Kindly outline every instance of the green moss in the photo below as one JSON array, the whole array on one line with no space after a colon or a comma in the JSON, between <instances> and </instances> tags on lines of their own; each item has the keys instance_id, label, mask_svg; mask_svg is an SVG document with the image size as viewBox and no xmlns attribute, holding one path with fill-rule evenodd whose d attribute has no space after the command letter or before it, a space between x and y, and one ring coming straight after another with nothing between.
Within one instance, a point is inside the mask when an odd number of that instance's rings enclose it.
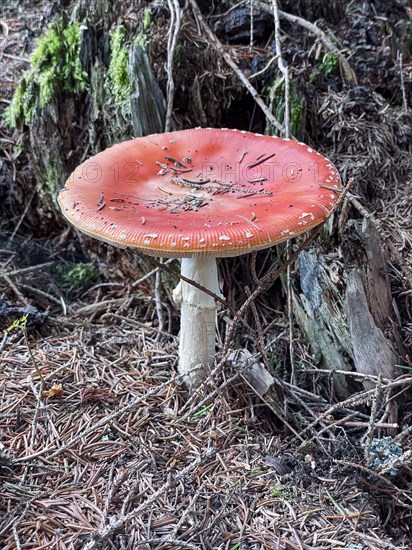
<instances>
[{"instance_id":1,"label":"green moss","mask_svg":"<svg viewBox=\"0 0 412 550\"><path fill-rule=\"evenodd\" d=\"M82 34L84 27L77 23L70 24L65 27L61 19L59 22L49 25L49 29L43 37L39 39L36 47L31 56L31 68L23 76L16 90L11 103L5 114L6 121L15 128L20 120L27 123L32 120L37 106L44 108L55 96L58 92L69 93L79 93L88 89L88 74L83 70L80 53Z\"/></svg>"},{"instance_id":2,"label":"green moss","mask_svg":"<svg viewBox=\"0 0 412 550\"><path fill-rule=\"evenodd\" d=\"M175 56L176 60L179 65L183 65L185 64L187 59L185 47L181 44L177 44L175 50Z\"/></svg>"},{"instance_id":3,"label":"green moss","mask_svg":"<svg viewBox=\"0 0 412 550\"><path fill-rule=\"evenodd\" d=\"M23 77L15 90L13 98L11 103L6 109L4 114L4 118L6 123L13 127L17 127L18 121L22 116L23 110L23 104L27 87L27 83L25 78Z\"/></svg>"},{"instance_id":4,"label":"green moss","mask_svg":"<svg viewBox=\"0 0 412 550\"><path fill-rule=\"evenodd\" d=\"M131 85L128 66L129 52L125 44L126 42L125 31L123 27L118 27L111 35L110 39L111 55L110 64L108 70L108 82L111 95L115 98L117 103L124 109L130 109L129 99L131 91Z\"/></svg>"},{"instance_id":5,"label":"green moss","mask_svg":"<svg viewBox=\"0 0 412 550\"><path fill-rule=\"evenodd\" d=\"M47 200L47 196L50 196L54 198L57 197L58 189L58 185L61 180L61 175L63 167L61 165L60 170L55 166L56 162L48 165L45 171L44 176L39 174L39 180L41 184L39 187L40 196L45 200Z\"/></svg>"},{"instance_id":6,"label":"green moss","mask_svg":"<svg viewBox=\"0 0 412 550\"><path fill-rule=\"evenodd\" d=\"M152 13L150 8L146 8L143 15L142 20L142 24L143 32L145 32L146 33L149 29L152 23L153 18L152 17Z\"/></svg>"},{"instance_id":7,"label":"green moss","mask_svg":"<svg viewBox=\"0 0 412 550\"><path fill-rule=\"evenodd\" d=\"M314 71L312 71L309 76L309 83L314 84L316 83L317 77L317 73Z\"/></svg>"},{"instance_id":8,"label":"green moss","mask_svg":"<svg viewBox=\"0 0 412 550\"><path fill-rule=\"evenodd\" d=\"M282 371L282 366L279 358L275 355L273 356L272 356L270 361L273 371L273 372L276 376L280 376L280 375Z\"/></svg>"},{"instance_id":9,"label":"green moss","mask_svg":"<svg viewBox=\"0 0 412 550\"><path fill-rule=\"evenodd\" d=\"M291 498L292 495L291 495L290 491L286 490L282 487L274 486L270 486L269 489L273 496L274 496L283 500L287 500Z\"/></svg>"},{"instance_id":10,"label":"green moss","mask_svg":"<svg viewBox=\"0 0 412 550\"><path fill-rule=\"evenodd\" d=\"M65 266L60 266L57 271L56 276L61 283L64 289L70 292L77 290L85 289L96 281L100 276L98 269L91 263L84 263L80 262L71 267Z\"/></svg>"},{"instance_id":11,"label":"green moss","mask_svg":"<svg viewBox=\"0 0 412 550\"><path fill-rule=\"evenodd\" d=\"M319 67L319 69L324 73L325 77L329 77L338 67L339 65L339 61L337 56L331 52L327 52L324 57Z\"/></svg>"},{"instance_id":12,"label":"green moss","mask_svg":"<svg viewBox=\"0 0 412 550\"><path fill-rule=\"evenodd\" d=\"M141 19L140 25L141 29L135 38L133 42L146 50L148 46L149 42L149 38L148 38L147 34L152 24L152 13L150 8L146 8Z\"/></svg>"},{"instance_id":13,"label":"green moss","mask_svg":"<svg viewBox=\"0 0 412 550\"><path fill-rule=\"evenodd\" d=\"M134 40L134 44L138 45L139 46L146 51L149 41L146 35L142 32L141 32L139 33L138 33Z\"/></svg>"},{"instance_id":14,"label":"green moss","mask_svg":"<svg viewBox=\"0 0 412 550\"><path fill-rule=\"evenodd\" d=\"M291 111L290 115L291 121L291 125L294 130L292 130L292 133L296 133L297 129L299 129L304 121L305 113L304 102L299 96L295 95L292 99L291 104Z\"/></svg>"},{"instance_id":15,"label":"green moss","mask_svg":"<svg viewBox=\"0 0 412 550\"><path fill-rule=\"evenodd\" d=\"M298 139L302 139L305 123L306 114L304 98L300 94L294 81L290 79L289 90L290 114L290 133ZM284 124L285 110L285 88L283 79L279 76L269 88L269 95L270 107L276 119L282 124ZM277 129L274 134L278 135Z\"/></svg>"},{"instance_id":16,"label":"green moss","mask_svg":"<svg viewBox=\"0 0 412 550\"><path fill-rule=\"evenodd\" d=\"M127 117L130 115L130 97L132 88L129 71L129 47L130 41L127 37L125 27L119 26L110 36L110 62L108 70L108 77L106 83L111 95L123 112L123 115ZM133 44L135 44L146 50L148 46L149 40L147 34L152 24L152 13L150 8L146 8L141 18L139 26L140 30L133 40Z\"/></svg>"}]
</instances>

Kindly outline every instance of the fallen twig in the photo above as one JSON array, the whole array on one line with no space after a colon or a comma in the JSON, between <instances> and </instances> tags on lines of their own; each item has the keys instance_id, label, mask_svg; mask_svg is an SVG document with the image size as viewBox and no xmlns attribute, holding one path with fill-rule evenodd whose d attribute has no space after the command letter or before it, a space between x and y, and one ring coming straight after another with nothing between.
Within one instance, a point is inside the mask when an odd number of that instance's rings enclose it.
<instances>
[{"instance_id":1,"label":"fallen twig","mask_svg":"<svg viewBox=\"0 0 412 550\"><path fill-rule=\"evenodd\" d=\"M165 132L169 132L170 130L173 107L174 91L175 89L173 77L173 59L174 57L177 39L179 33L181 21L181 9L178 0L168 0L168 3L171 17L168 38L168 44L167 65L166 69L168 78L167 79L167 105L165 127Z\"/></svg>"},{"instance_id":2,"label":"fallen twig","mask_svg":"<svg viewBox=\"0 0 412 550\"><path fill-rule=\"evenodd\" d=\"M216 451L214 448L210 448L177 473L174 477L170 476L164 484L143 503L124 516L119 518L112 517L108 519L108 525L100 530L98 537L84 546L84 550L91 550L99 546L101 542L107 539L112 534L116 532L127 524L144 511L159 498L162 494L166 492L172 487L185 478L185 476L197 468L202 464L216 456Z\"/></svg>"},{"instance_id":3,"label":"fallen twig","mask_svg":"<svg viewBox=\"0 0 412 550\"><path fill-rule=\"evenodd\" d=\"M299 25L318 37L327 49L334 53L338 58L342 67L343 73L346 80L351 84L355 86L357 85L357 78L355 73L345 56L344 56L327 35L327 34L314 24L298 16L279 10L279 16L295 24ZM267 13L272 14L272 7L262 1L256 0L256 6Z\"/></svg>"},{"instance_id":4,"label":"fallen twig","mask_svg":"<svg viewBox=\"0 0 412 550\"><path fill-rule=\"evenodd\" d=\"M284 134L286 133L284 128L274 116L259 95L257 91L242 72L211 29L203 17L196 0L188 0L192 8L194 14L213 45L226 62L232 69L241 81L242 83L262 110L271 124Z\"/></svg>"}]
</instances>

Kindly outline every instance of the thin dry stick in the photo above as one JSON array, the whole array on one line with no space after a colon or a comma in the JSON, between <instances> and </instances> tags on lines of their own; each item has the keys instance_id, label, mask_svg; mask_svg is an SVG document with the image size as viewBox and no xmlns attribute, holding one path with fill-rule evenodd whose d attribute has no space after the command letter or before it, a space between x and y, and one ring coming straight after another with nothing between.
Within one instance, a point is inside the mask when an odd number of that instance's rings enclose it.
<instances>
[{"instance_id":1,"label":"thin dry stick","mask_svg":"<svg viewBox=\"0 0 412 550\"><path fill-rule=\"evenodd\" d=\"M375 427L378 411L378 406L382 393L382 378L380 374L379 375L376 384L375 393L372 399L372 405L370 415L370 419L367 432L366 431L365 437L366 443L364 453L364 457L368 466L370 462L370 453L372 442L373 435Z\"/></svg>"},{"instance_id":2,"label":"thin dry stick","mask_svg":"<svg viewBox=\"0 0 412 550\"><path fill-rule=\"evenodd\" d=\"M403 106L403 112L407 114L408 108L407 99L404 80L403 67L403 54L399 52L399 60L400 80L402 94Z\"/></svg>"},{"instance_id":3,"label":"thin dry stick","mask_svg":"<svg viewBox=\"0 0 412 550\"><path fill-rule=\"evenodd\" d=\"M111 535L130 522L137 516L142 513L162 495L184 478L187 474L196 469L202 464L216 456L216 451L214 448L210 448L180 471L173 477L170 475L167 481L154 493L144 502L126 515L117 519L114 517L109 518L109 524L102 530L100 532L97 540L93 540L85 546L85 550L92 550L100 545L101 542L105 540Z\"/></svg>"},{"instance_id":4,"label":"thin dry stick","mask_svg":"<svg viewBox=\"0 0 412 550\"><path fill-rule=\"evenodd\" d=\"M272 64L276 61L277 61L277 56L273 56L268 62L262 69L254 73L248 77L249 79L250 80L251 80L261 75L269 69ZM276 87L272 90L275 91Z\"/></svg>"},{"instance_id":5,"label":"thin dry stick","mask_svg":"<svg viewBox=\"0 0 412 550\"><path fill-rule=\"evenodd\" d=\"M100 524L100 529L104 529L105 525L107 525L107 520L109 508L111 504L114 497L118 491L119 487L123 484L128 475L127 469L120 469L115 478L114 476L115 463L112 463L111 469L109 475L109 489L107 497L106 496L104 507Z\"/></svg>"},{"instance_id":6,"label":"thin dry stick","mask_svg":"<svg viewBox=\"0 0 412 550\"><path fill-rule=\"evenodd\" d=\"M165 126L165 132L169 132L170 130L173 107L174 93L175 89L173 77L173 61L177 39L179 33L181 21L181 9L178 0L168 0L168 3L171 17L168 38L167 68L166 69L168 78L167 79L167 106Z\"/></svg>"},{"instance_id":7,"label":"thin dry stick","mask_svg":"<svg viewBox=\"0 0 412 550\"><path fill-rule=\"evenodd\" d=\"M159 262L156 258L148 256L146 259L148 262L154 265L158 268L166 272L173 277L189 284L202 291L213 298L216 301L226 308L231 309L230 305L227 301L200 284L178 273L173 269L165 264Z\"/></svg>"},{"instance_id":8,"label":"thin dry stick","mask_svg":"<svg viewBox=\"0 0 412 550\"><path fill-rule=\"evenodd\" d=\"M381 226L381 221L377 219L373 213L368 211L360 202L355 196L350 193L347 194L347 199L358 211L361 215L376 225L376 226L379 230Z\"/></svg>"},{"instance_id":9,"label":"thin dry stick","mask_svg":"<svg viewBox=\"0 0 412 550\"><path fill-rule=\"evenodd\" d=\"M164 327L164 318L162 306L161 295L161 272L159 269L156 273L155 286L154 292L155 296L155 301L156 309L158 320L158 331L154 343L157 343L160 339L163 333ZM160 263L162 263L162 259L159 259Z\"/></svg>"},{"instance_id":10,"label":"thin dry stick","mask_svg":"<svg viewBox=\"0 0 412 550\"><path fill-rule=\"evenodd\" d=\"M59 306L62 307L62 303L61 299L56 298L48 293L37 288L22 283L18 283L21 288L28 291L38 295Z\"/></svg>"},{"instance_id":11,"label":"thin dry stick","mask_svg":"<svg viewBox=\"0 0 412 550\"><path fill-rule=\"evenodd\" d=\"M25 504L25 508L19 516L19 509L21 505L22 499L19 505L13 509L10 513L5 515L3 523L0 527L0 536L4 535L4 534L8 532L13 524L16 530L19 525L25 517L30 506L35 498L28 500Z\"/></svg>"},{"instance_id":12,"label":"thin dry stick","mask_svg":"<svg viewBox=\"0 0 412 550\"><path fill-rule=\"evenodd\" d=\"M383 474L387 473L394 468L399 469L402 465L410 466L412 462L412 450L408 449L400 456L395 458L388 462L379 465L377 469L378 473Z\"/></svg>"},{"instance_id":13,"label":"thin dry stick","mask_svg":"<svg viewBox=\"0 0 412 550\"><path fill-rule=\"evenodd\" d=\"M253 337L257 345L258 350L262 358L265 365L267 366L269 363L264 345L262 325L261 324L259 316L255 302L252 300L250 304L256 327L256 335ZM246 297L251 295L251 291L247 285L245 288Z\"/></svg>"},{"instance_id":14,"label":"thin dry stick","mask_svg":"<svg viewBox=\"0 0 412 550\"><path fill-rule=\"evenodd\" d=\"M328 420L324 420L331 426L327 426L329 427L337 426L354 427L364 428L364 427L368 428L371 424L369 422L355 421L346 421L345 419L333 421L326 419ZM374 428L379 429L392 429L390 428L396 429L400 426L396 423L377 422L374 424ZM321 433L319 431L318 435ZM353 413L356 414L358 413Z\"/></svg>"},{"instance_id":15,"label":"thin dry stick","mask_svg":"<svg viewBox=\"0 0 412 550\"><path fill-rule=\"evenodd\" d=\"M74 444L96 430L106 425L116 418L132 410L141 403L151 396L156 394L161 391L166 387L180 379L183 378L183 375L179 375L170 379L158 386L153 387L144 394L134 399L128 404L116 411L98 421L75 436L61 447L48 456L48 460L55 458L72 446ZM39 451L33 455L16 459L16 462L22 462L34 457L38 457L50 451L50 447Z\"/></svg>"},{"instance_id":16,"label":"thin dry stick","mask_svg":"<svg viewBox=\"0 0 412 550\"><path fill-rule=\"evenodd\" d=\"M15 542L16 546L16 550L22 550L22 548L17 530L17 529L16 525L13 525L12 532L13 530L13 535Z\"/></svg>"},{"instance_id":17,"label":"thin dry stick","mask_svg":"<svg viewBox=\"0 0 412 550\"><path fill-rule=\"evenodd\" d=\"M193 513L193 508L195 503L198 499L200 495L205 489L204 483L201 483L196 491L193 496L192 495L188 504L182 512L181 516L174 529L172 536L175 537L177 536L181 527L186 521L188 516Z\"/></svg>"},{"instance_id":18,"label":"thin dry stick","mask_svg":"<svg viewBox=\"0 0 412 550\"><path fill-rule=\"evenodd\" d=\"M4 330L3 333L3 337L1 342L0 343L0 352L2 351L6 343L8 337L8 333L7 330Z\"/></svg>"},{"instance_id":19,"label":"thin dry stick","mask_svg":"<svg viewBox=\"0 0 412 550\"><path fill-rule=\"evenodd\" d=\"M14 229L12 234L9 239L8 244L9 245L12 243L20 227L24 220L24 219L28 212L31 204L34 198L37 191L37 188L35 188L29 198L25 208L19 220Z\"/></svg>"},{"instance_id":20,"label":"thin dry stick","mask_svg":"<svg viewBox=\"0 0 412 550\"><path fill-rule=\"evenodd\" d=\"M325 419L339 409L345 409L349 407L366 403L375 393L376 389L372 387L372 389L363 391L356 394L339 403L333 405L324 412L313 422L302 430L299 435L301 436L310 430L312 430L320 421ZM412 378L403 378L401 379L397 379L384 386L384 388L392 389L396 387L408 386L412 386ZM294 441L292 440L287 444L291 445Z\"/></svg>"},{"instance_id":21,"label":"thin dry stick","mask_svg":"<svg viewBox=\"0 0 412 550\"><path fill-rule=\"evenodd\" d=\"M196 397L200 395L200 391L205 387L206 383L212 378L214 374L219 372L223 365L221 361L209 375L206 381L204 381L199 389L199 392L194 393L184 405L181 410L184 414L176 419L176 423L180 424L180 423L185 421L189 418L204 406L209 403L219 394L221 394L223 389L239 378L241 372L239 371L230 377L223 383L219 387L215 388L212 392L208 392L207 394L200 402L196 403ZM195 406L187 410L187 409L193 405Z\"/></svg>"},{"instance_id":22,"label":"thin dry stick","mask_svg":"<svg viewBox=\"0 0 412 550\"><path fill-rule=\"evenodd\" d=\"M0 273L0 277L2 277L13 291L17 298L26 306L30 305L28 301L25 297L19 290L17 287L10 278L8 274L4 273Z\"/></svg>"},{"instance_id":23,"label":"thin dry stick","mask_svg":"<svg viewBox=\"0 0 412 550\"><path fill-rule=\"evenodd\" d=\"M393 439L393 443L399 445L403 444L403 441L407 441L409 437L412 433L412 425L407 428L405 428Z\"/></svg>"},{"instance_id":24,"label":"thin dry stick","mask_svg":"<svg viewBox=\"0 0 412 550\"><path fill-rule=\"evenodd\" d=\"M285 114L284 118L285 132L285 137L289 140L290 94L290 89L289 70L283 59L280 38L280 30L279 13L277 0L272 0L274 20L275 24L275 39L276 51L278 62L278 67L284 77L285 103ZM294 358L294 343L293 326L294 322L293 311L293 291L291 281L291 264L288 264L286 272L287 296L288 321L289 327L289 352L291 368L291 376L290 383L296 384L296 370ZM292 255L292 240L287 241L287 259Z\"/></svg>"},{"instance_id":25,"label":"thin dry stick","mask_svg":"<svg viewBox=\"0 0 412 550\"><path fill-rule=\"evenodd\" d=\"M165 132L169 132L171 128L171 123L173 108L174 96L175 88L173 76L173 61L176 45L181 23L181 11L178 0L168 0L170 15L170 26L168 36L167 72L167 104L165 124ZM159 326L155 342L159 342L164 326L164 319L161 298L161 272L156 270L155 291L155 300Z\"/></svg>"},{"instance_id":26,"label":"thin dry stick","mask_svg":"<svg viewBox=\"0 0 412 550\"><path fill-rule=\"evenodd\" d=\"M279 10L279 17L285 19L304 28L319 38L325 47L335 54L339 59L346 80L353 85L357 85L357 79L354 71L345 57L335 45L325 32L320 29L314 24L298 16ZM262 1L256 0L256 6L267 13L272 14L272 7Z\"/></svg>"},{"instance_id":27,"label":"thin dry stick","mask_svg":"<svg viewBox=\"0 0 412 550\"><path fill-rule=\"evenodd\" d=\"M278 66L284 78L285 84L285 112L284 119L285 135L286 139L289 139L289 132L290 126L289 122L290 112L290 97L289 72L288 67L285 63L283 59L281 47L280 34L279 12L278 7L277 0L272 0L273 13L275 25L275 42Z\"/></svg>"},{"instance_id":28,"label":"thin dry stick","mask_svg":"<svg viewBox=\"0 0 412 550\"><path fill-rule=\"evenodd\" d=\"M407 491L403 491L387 478L376 471L373 470L360 464L342 460L334 459L333 461L335 464L352 467L352 468L357 469L363 472L369 476L373 476L379 479L397 493L400 493L406 499L412 502L412 497L408 495Z\"/></svg>"},{"instance_id":29,"label":"thin dry stick","mask_svg":"<svg viewBox=\"0 0 412 550\"><path fill-rule=\"evenodd\" d=\"M31 432L30 437L29 448L32 452L34 445L35 441L37 432L38 418L40 414L42 407L41 395L44 383L44 379L40 373L41 378L39 390L37 391L31 376L29 378L29 384L32 391L36 399L36 406L35 411L31 425ZM20 484L24 486L26 479L29 472L29 464L26 464L22 475L20 480ZM30 354L34 362L34 358L30 349ZM36 362L35 364L37 371L38 369ZM28 345L27 340L26 343Z\"/></svg>"},{"instance_id":30,"label":"thin dry stick","mask_svg":"<svg viewBox=\"0 0 412 550\"><path fill-rule=\"evenodd\" d=\"M34 271L43 270L52 266L56 263L55 261L51 261L45 263L31 266L24 268L18 269L11 271L7 272L7 276L11 277L22 275L25 275Z\"/></svg>"},{"instance_id":31,"label":"thin dry stick","mask_svg":"<svg viewBox=\"0 0 412 550\"><path fill-rule=\"evenodd\" d=\"M249 0L250 2L250 41L249 50L251 51L253 47L254 39L254 0Z\"/></svg>"},{"instance_id":32,"label":"thin dry stick","mask_svg":"<svg viewBox=\"0 0 412 550\"><path fill-rule=\"evenodd\" d=\"M194 14L212 44L225 61L232 69L252 96L254 100L262 110L271 124L284 134L286 129L279 123L262 99L260 97L257 91L245 76L225 49L220 41L216 36L204 19L202 14L197 4L196 0L188 0L192 8Z\"/></svg>"},{"instance_id":33,"label":"thin dry stick","mask_svg":"<svg viewBox=\"0 0 412 550\"><path fill-rule=\"evenodd\" d=\"M155 268L140 278L131 285L131 288L134 289L143 282L159 271L158 267ZM165 264L169 264L174 261L174 258L169 258L165 263Z\"/></svg>"}]
</instances>

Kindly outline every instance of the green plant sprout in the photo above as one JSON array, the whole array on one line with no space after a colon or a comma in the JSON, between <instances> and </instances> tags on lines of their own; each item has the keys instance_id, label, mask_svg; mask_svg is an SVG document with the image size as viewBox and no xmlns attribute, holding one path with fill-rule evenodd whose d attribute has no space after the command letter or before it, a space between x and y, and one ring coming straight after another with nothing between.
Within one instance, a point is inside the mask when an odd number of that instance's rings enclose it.
<instances>
[{"instance_id":1,"label":"green plant sprout","mask_svg":"<svg viewBox=\"0 0 412 550\"><path fill-rule=\"evenodd\" d=\"M291 496L289 492L286 492L280 488L275 486L270 486L269 489L273 496L277 497L284 500L288 500Z\"/></svg>"},{"instance_id":2,"label":"green plant sprout","mask_svg":"<svg viewBox=\"0 0 412 550\"><path fill-rule=\"evenodd\" d=\"M331 52L327 52L324 56L319 68L323 73L325 77L329 77L338 67L339 65L339 61L337 56Z\"/></svg>"},{"instance_id":3,"label":"green plant sprout","mask_svg":"<svg viewBox=\"0 0 412 550\"><path fill-rule=\"evenodd\" d=\"M185 64L187 60L186 51L185 47L181 44L177 44L175 50L175 57L178 64L179 65L183 65Z\"/></svg>"},{"instance_id":4,"label":"green plant sprout","mask_svg":"<svg viewBox=\"0 0 412 550\"><path fill-rule=\"evenodd\" d=\"M29 314L24 314L26 315L22 315L19 319L14 320L12 324L5 330L8 332L10 332L16 328L19 328L23 330L26 330L28 315Z\"/></svg>"},{"instance_id":5,"label":"green plant sprout","mask_svg":"<svg viewBox=\"0 0 412 550\"><path fill-rule=\"evenodd\" d=\"M205 416L206 416L207 412L213 407L213 403L210 403L192 415L191 419L201 418Z\"/></svg>"},{"instance_id":6,"label":"green plant sprout","mask_svg":"<svg viewBox=\"0 0 412 550\"><path fill-rule=\"evenodd\" d=\"M20 318L13 321L13 323L5 330L9 333L17 328L21 330L33 364L36 372L40 379L42 383L44 383L44 379L35 359L30 346L27 335L27 326L28 314L23 314Z\"/></svg>"},{"instance_id":7,"label":"green plant sprout","mask_svg":"<svg viewBox=\"0 0 412 550\"><path fill-rule=\"evenodd\" d=\"M395 367L409 371L412 371L412 367L404 365L400 365L396 364Z\"/></svg>"}]
</instances>

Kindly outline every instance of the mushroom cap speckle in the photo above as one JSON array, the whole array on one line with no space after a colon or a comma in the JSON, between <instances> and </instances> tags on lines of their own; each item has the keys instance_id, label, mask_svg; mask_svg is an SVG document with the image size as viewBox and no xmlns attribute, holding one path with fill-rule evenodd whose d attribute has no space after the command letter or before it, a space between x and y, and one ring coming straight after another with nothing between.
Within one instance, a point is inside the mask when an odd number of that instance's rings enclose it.
<instances>
[{"instance_id":1,"label":"mushroom cap speckle","mask_svg":"<svg viewBox=\"0 0 412 550\"><path fill-rule=\"evenodd\" d=\"M165 257L188 257L199 254L221 257L239 255L272 246L302 233L324 221L338 200L341 182L338 172L330 161L306 145L292 140L229 129L204 129L200 128L147 136L120 143L94 156L76 168L59 194L58 201L65 217L82 232L120 247L131 247L149 255Z\"/></svg>"}]
</instances>

